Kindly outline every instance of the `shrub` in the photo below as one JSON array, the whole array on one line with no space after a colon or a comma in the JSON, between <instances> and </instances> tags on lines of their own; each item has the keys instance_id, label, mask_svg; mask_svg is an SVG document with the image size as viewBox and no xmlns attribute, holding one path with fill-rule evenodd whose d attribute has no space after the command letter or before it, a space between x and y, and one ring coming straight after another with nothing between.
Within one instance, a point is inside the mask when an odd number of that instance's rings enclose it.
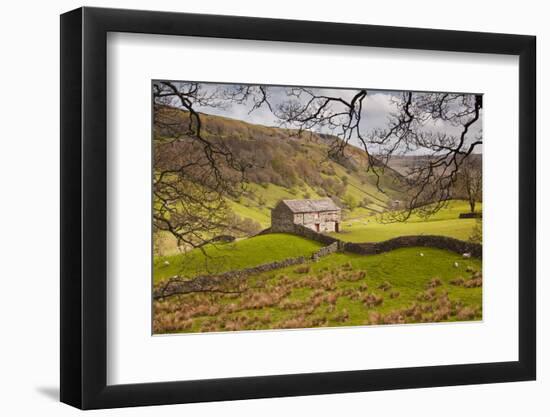
<instances>
[{"instance_id":1,"label":"shrub","mask_svg":"<svg viewBox=\"0 0 550 417\"><path fill-rule=\"evenodd\" d=\"M383 317L383 323L386 324L403 324L405 323L405 319L403 314L399 311L393 311Z\"/></svg>"},{"instance_id":2,"label":"shrub","mask_svg":"<svg viewBox=\"0 0 550 417\"><path fill-rule=\"evenodd\" d=\"M450 311L452 304L447 294L444 294L437 299L436 304L438 308L448 308Z\"/></svg>"},{"instance_id":3,"label":"shrub","mask_svg":"<svg viewBox=\"0 0 550 417\"><path fill-rule=\"evenodd\" d=\"M450 315L450 308L446 306L443 306L434 311L432 318L433 321L443 321L448 319Z\"/></svg>"},{"instance_id":4,"label":"shrub","mask_svg":"<svg viewBox=\"0 0 550 417\"><path fill-rule=\"evenodd\" d=\"M363 298L363 304L368 308L372 308L370 307L381 305L383 302L383 297L377 295L373 293L369 294Z\"/></svg>"},{"instance_id":5,"label":"shrub","mask_svg":"<svg viewBox=\"0 0 550 417\"><path fill-rule=\"evenodd\" d=\"M235 235L242 236L250 236L260 232L262 228L260 223L247 217L244 218L232 213L228 220L232 231Z\"/></svg>"},{"instance_id":6,"label":"shrub","mask_svg":"<svg viewBox=\"0 0 550 417\"><path fill-rule=\"evenodd\" d=\"M331 293L326 296L326 300L329 304L334 305L335 305L338 299L338 294L334 293Z\"/></svg>"},{"instance_id":7,"label":"shrub","mask_svg":"<svg viewBox=\"0 0 550 417\"><path fill-rule=\"evenodd\" d=\"M309 265L302 265L304 266L300 266L293 271L296 273L302 274L306 273L309 273L311 268L310 267Z\"/></svg>"},{"instance_id":8,"label":"shrub","mask_svg":"<svg viewBox=\"0 0 550 417\"><path fill-rule=\"evenodd\" d=\"M364 271L353 271L346 274L347 273L345 273L340 276L342 280L350 282L355 282L365 278L366 276L366 272Z\"/></svg>"},{"instance_id":9,"label":"shrub","mask_svg":"<svg viewBox=\"0 0 550 417\"><path fill-rule=\"evenodd\" d=\"M349 320L349 315L348 310L344 308L341 312L334 317L334 320L338 322L345 322Z\"/></svg>"},{"instance_id":10,"label":"shrub","mask_svg":"<svg viewBox=\"0 0 550 417\"><path fill-rule=\"evenodd\" d=\"M468 240L473 243L482 243L483 237L482 219L480 218L476 218L476 223L472 232Z\"/></svg>"},{"instance_id":11,"label":"shrub","mask_svg":"<svg viewBox=\"0 0 550 417\"><path fill-rule=\"evenodd\" d=\"M334 277L330 276L323 278L320 282L321 288L326 289L324 290L330 291L334 290L336 287L336 281Z\"/></svg>"},{"instance_id":12,"label":"shrub","mask_svg":"<svg viewBox=\"0 0 550 417\"><path fill-rule=\"evenodd\" d=\"M434 300L436 296L436 292L435 289L431 288L427 290L418 294L416 298L420 301L432 301Z\"/></svg>"},{"instance_id":13,"label":"shrub","mask_svg":"<svg viewBox=\"0 0 550 417\"><path fill-rule=\"evenodd\" d=\"M455 279L450 281L451 285L461 286L467 288L472 288L481 287L482 285L482 277L481 272L474 272L471 278L467 280L461 277Z\"/></svg>"},{"instance_id":14,"label":"shrub","mask_svg":"<svg viewBox=\"0 0 550 417\"><path fill-rule=\"evenodd\" d=\"M349 210L353 210L358 207L358 203L356 199L350 194L348 194L344 196L342 200L345 205Z\"/></svg>"},{"instance_id":15,"label":"shrub","mask_svg":"<svg viewBox=\"0 0 550 417\"><path fill-rule=\"evenodd\" d=\"M369 313L369 324L371 324L375 325L380 323L382 319L382 315L378 312L374 311Z\"/></svg>"},{"instance_id":16,"label":"shrub","mask_svg":"<svg viewBox=\"0 0 550 417\"><path fill-rule=\"evenodd\" d=\"M463 286L465 281L464 278L460 277L458 277L450 281L451 284L457 286Z\"/></svg>"},{"instance_id":17,"label":"shrub","mask_svg":"<svg viewBox=\"0 0 550 417\"><path fill-rule=\"evenodd\" d=\"M423 315L424 311L423 306L415 303L408 308L402 309L401 313L407 317L411 318L411 321L417 322L421 322L422 320Z\"/></svg>"},{"instance_id":18,"label":"shrub","mask_svg":"<svg viewBox=\"0 0 550 417\"><path fill-rule=\"evenodd\" d=\"M463 286L466 288L470 288L481 287L482 285L482 278L480 277L478 278L473 278L464 282Z\"/></svg>"},{"instance_id":19,"label":"shrub","mask_svg":"<svg viewBox=\"0 0 550 417\"><path fill-rule=\"evenodd\" d=\"M308 322L307 322L305 317L304 315L300 315L300 316L295 317L285 320L282 322L276 325L277 328L289 329L296 328L303 328L307 327Z\"/></svg>"},{"instance_id":20,"label":"shrub","mask_svg":"<svg viewBox=\"0 0 550 417\"><path fill-rule=\"evenodd\" d=\"M426 287L429 288L434 288L442 285L442 283L440 279L438 278L433 278L427 283Z\"/></svg>"},{"instance_id":21,"label":"shrub","mask_svg":"<svg viewBox=\"0 0 550 417\"><path fill-rule=\"evenodd\" d=\"M475 317L476 313L476 312L473 308L469 307L464 307L460 309L457 312L456 316L458 320L471 320Z\"/></svg>"},{"instance_id":22,"label":"shrub","mask_svg":"<svg viewBox=\"0 0 550 417\"><path fill-rule=\"evenodd\" d=\"M349 262L343 263L340 269L343 271L350 271L352 270L352 266L351 262L347 261Z\"/></svg>"},{"instance_id":23,"label":"shrub","mask_svg":"<svg viewBox=\"0 0 550 417\"><path fill-rule=\"evenodd\" d=\"M372 200L367 197L365 197L359 204L359 206L364 208L368 208L368 207L372 202Z\"/></svg>"},{"instance_id":24,"label":"shrub","mask_svg":"<svg viewBox=\"0 0 550 417\"><path fill-rule=\"evenodd\" d=\"M318 317L310 319L308 327L320 327L325 326L329 323L328 322L326 317Z\"/></svg>"}]
</instances>

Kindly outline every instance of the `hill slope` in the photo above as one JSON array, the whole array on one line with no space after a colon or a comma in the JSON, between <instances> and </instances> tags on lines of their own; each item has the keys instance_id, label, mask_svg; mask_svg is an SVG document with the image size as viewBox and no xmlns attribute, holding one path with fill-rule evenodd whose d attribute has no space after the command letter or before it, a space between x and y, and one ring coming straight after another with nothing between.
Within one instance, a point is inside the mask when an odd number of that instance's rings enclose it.
<instances>
[{"instance_id":1,"label":"hill slope","mask_svg":"<svg viewBox=\"0 0 550 417\"><path fill-rule=\"evenodd\" d=\"M257 222L262 227L267 227L270 222L270 210L280 199L292 199L330 197L345 210L348 217L373 215L384 210L388 201L398 198L401 176L397 171L388 168L382 175L380 180L384 193L376 187L376 176L371 172L367 172L368 160L365 152L351 145L347 145L342 153L337 156L331 155L330 148L340 140L333 136L306 132L299 136L297 131L251 124L241 121L213 115L201 114L202 135L209 140L221 143L228 149L236 160L243 161L250 165L245 173L244 192L237 196L227 198L231 208L239 217ZM178 109L164 107L157 111L163 117L180 124L183 128L189 125L188 113ZM174 134L157 129L156 136L168 136Z\"/></svg>"}]
</instances>

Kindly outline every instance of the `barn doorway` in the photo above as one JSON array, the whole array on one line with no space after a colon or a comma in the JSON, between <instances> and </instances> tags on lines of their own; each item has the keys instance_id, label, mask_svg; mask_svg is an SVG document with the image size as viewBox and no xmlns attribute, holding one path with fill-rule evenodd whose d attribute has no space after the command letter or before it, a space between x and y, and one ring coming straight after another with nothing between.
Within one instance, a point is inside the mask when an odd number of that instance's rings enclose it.
<instances>
[{"instance_id":1,"label":"barn doorway","mask_svg":"<svg viewBox=\"0 0 550 417\"><path fill-rule=\"evenodd\" d=\"M335 222L335 232L337 232L338 234L339 230L339 222Z\"/></svg>"},{"instance_id":2,"label":"barn doorway","mask_svg":"<svg viewBox=\"0 0 550 417\"><path fill-rule=\"evenodd\" d=\"M315 229L318 234L320 231L320 224L318 223L315 224Z\"/></svg>"}]
</instances>

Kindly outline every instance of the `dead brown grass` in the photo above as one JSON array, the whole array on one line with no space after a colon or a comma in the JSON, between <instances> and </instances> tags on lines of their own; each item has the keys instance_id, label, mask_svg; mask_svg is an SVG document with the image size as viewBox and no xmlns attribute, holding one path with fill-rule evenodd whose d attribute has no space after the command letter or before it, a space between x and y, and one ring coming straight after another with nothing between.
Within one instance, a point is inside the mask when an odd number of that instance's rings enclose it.
<instances>
[{"instance_id":1,"label":"dead brown grass","mask_svg":"<svg viewBox=\"0 0 550 417\"><path fill-rule=\"evenodd\" d=\"M438 287L442 285L442 282L440 278L434 277L436 278L433 278L427 283L426 288L434 288Z\"/></svg>"},{"instance_id":2,"label":"dead brown grass","mask_svg":"<svg viewBox=\"0 0 550 417\"><path fill-rule=\"evenodd\" d=\"M384 282L380 284L377 288L383 290L383 291L387 291L391 289L392 287L391 283L387 282L389 281L384 281Z\"/></svg>"},{"instance_id":3,"label":"dead brown grass","mask_svg":"<svg viewBox=\"0 0 550 417\"><path fill-rule=\"evenodd\" d=\"M351 271L353 268L352 264L349 261L345 263L339 268L343 271Z\"/></svg>"},{"instance_id":4,"label":"dead brown grass","mask_svg":"<svg viewBox=\"0 0 550 417\"><path fill-rule=\"evenodd\" d=\"M473 278L464 282L463 286L466 288L472 288L481 287L483 283L481 277L477 277L479 278Z\"/></svg>"},{"instance_id":5,"label":"dead brown grass","mask_svg":"<svg viewBox=\"0 0 550 417\"><path fill-rule=\"evenodd\" d=\"M456 278L451 280L450 283L451 284L457 286L463 286L465 281L464 278L460 277L458 277Z\"/></svg>"},{"instance_id":6,"label":"dead brown grass","mask_svg":"<svg viewBox=\"0 0 550 417\"><path fill-rule=\"evenodd\" d=\"M326 326L330 323L357 323L357 317L353 317L348 310L339 308L339 299L344 298L341 303L355 302L360 303L368 310L368 318L359 321L363 324L395 324L445 321L450 320L472 320L481 315L481 309L465 305L462 301L450 298L440 277L433 277L426 284L426 289L417 293L414 302L408 306L382 313L375 308L384 304L384 296L391 300L406 296L393 289L389 280L377 285L377 292L369 292L369 285L364 281L367 277L367 271L355 271L349 262L336 269L325 268L314 273L314 266L302 265L295 267L293 276L274 273L261 275L237 288L243 293L197 293L171 297L154 303L153 332L158 333L169 333L189 331L211 332L216 331L236 331L272 328L288 329ZM458 277L448 282L453 285L468 288L482 287L482 273L473 271L469 278ZM305 296L296 297L292 294L304 294L304 289L308 290ZM271 318L275 310L277 320ZM286 319L280 319L280 312Z\"/></svg>"},{"instance_id":7,"label":"dead brown grass","mask_svg":"<svg viewBox=\"0 0 550 417\"><path fill-rule=\"evenodd\" d=\"M430 302L434 300L436 297L437 291L433 288L431 288L418 294L417 295L417 300L420 301Z\"/></svg>"},{"instance_id":8,"label":"dead brown grass","mask_svg":"<svg viewBox=\"0 0 550 417\"><path fill-rule=\"evenodd\" d=\"M312 268L308 265L303 265L298 267L293 271L300 274L309 273L311 269Z\"/></svg>"},{"instance_id":9,"label":"dead brown grass","mask_svg":"<svg viewBox=\"0 0 550 417\"><path fill-rule=\"evenodd\" d=\"M465 288L473 288L482 287L483 283L482 275L481 272L475 272L471 275L470 279L465 280L465 279L461 277L457 277L457 278L450 281L451 285L461 286Z\"/></svg>"},{"instance_id":10,"label":"dead brown grass","mask_svg":"<svg viewBox=\"0 0 550 417\"><path fill-rule=\"evenodd\" d=\"M344 308L342 311L333 317L333 320L337 322L344 323L348 321L349 319L349 314L348 310Z\"/></svg>"},{"instance_id":11,"label":"dead brown grass","mask_svg":"<svg viewBox=\"0 0 550 417\"><path fill-rule=\"evenodd\" d=\"M335 305L339 297L339 294L335 293L328 293L325 298L326 302L330 304L331 305Z\"/></svg>"},{"instance_id":12,"label":"dead brown grass","mask_svg":"<svg viewBox=\"0 0 550 417\"><path fill-rule=\"evenodd\" d=\"M363 303L365 307L370 308L381 305L383 303L384 297L380 295L378 295L374 293L370 293L363 297Z\"/></svg>"},{"instance_id":13,"label":"dead brown grass","mask_svg":"<svg viewBox=\"0 0 550 417\"><path fill-rule=\"evenodd\" d=\"M476 317L476 311L474 308L465 306L457 311L456 316L457 319L462 321L471 320Z\"/></svg>"}]
</instances>

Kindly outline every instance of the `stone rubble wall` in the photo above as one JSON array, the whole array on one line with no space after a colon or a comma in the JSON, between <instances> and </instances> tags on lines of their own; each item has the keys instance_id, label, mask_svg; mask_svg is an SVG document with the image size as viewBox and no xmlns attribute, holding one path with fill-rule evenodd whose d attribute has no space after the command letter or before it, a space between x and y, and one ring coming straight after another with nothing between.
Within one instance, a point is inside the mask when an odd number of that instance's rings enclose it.
<instances>
[{"instance_id":1,"label":"stone rubble wall","mask_svg":"<svg viewBox=\"0 0 550 417\"><path fill-rule=\"evenodd\" d=\"M410 247L429 247L442 249L454 252L462 255L467 253L476 258L482 258L482 244L467 242L452 238L443 236L420 235L418 236L403 236L381 242L371 243L356 243L346 242L344 250L349 252L367 255L388 252L396 249Z\"/></svg>"},{"instance_id":2,"label":"stone rubble wall","mask_svg":"<svg viewBox=\"0 0 550 417\"><path fill-rule=\"evenodd\" d=\"M247 276L300 264L307 262L305 257L297 257L295 258L289 258L240 270L228 271L220 274L199 276L192 279L187 279L176 276L163 283L159 284L154 288L153 295L154 299L159 299L178 294L183 294L195 292L209 292L221 291L230 292L232 288L238 287L239 282Z\"/></svg>"},{"instance_id":3,"label":"stone rubble wall","mask_svg":"<svg viewBox=\"0 0 550 417\"><path fill-rule=\"evenodd\" d=\"M403 236L381 242L369 243L360 243L344 242L333 237L317 233L301 225L296 225L293 229L294 234L320 242L326 245L315 252L309 257L302 257L289 258L240 270L230 271L215 275L206 275L197 277L193 279L186 279L179 277L174 277L154 287L154 299L161 299L172 295L196 292L219 291L231 291L231 288L238 288L240 282L248 276L304 263L310 260L316 261L325 256L342 251L365 255L377 254L391 251L396 249L408 247L432 247L451 251L462 255L467 253L476 258L482 258L482 245L443 236L420 235L416 236ZM266 229L258 234L266 234L271 233L271 229Z\"/></svg>"},{"instance_id":4,"label":"stone rubble wall","mask_svg":"<svg viewBox=\"0 0 550 417\"><path fill-rule=\"evenodd\" d=\"M472 213L460 213L459 216L460 219L480 218L482 218L482 213L480 212L476 212Z\"/></svg>"},{"instance_id":5,"label":"stone rubble wall","mask_svg":"<svg viewBox=\"0 0 550 417\"><path fill-rule=\"evenodd\" d=\"M317 261L319 258L330 255L330 254L335 253L339 251L339 244L338 242L334 242L320 249L312 255L312 260Z\"/></svg>"},{"instance_id":6,"label":"stone rubble wall","mask_svg":"<svg viewBox=\"0 0 550 417\"><path fill-rule=\"evenodd\" d=\"M359 254L375 254L387 252L395 249L409 247L431 247L448 250L460 254L469 253L473 257L482 258L482 245L477 243L468 242L445 236L429 235L402 236L385 241L369 243L355 243L342 241L334 237L318 233L308 228L295 224L292 233L328 245L336 243L339 251L346 251ZM270 233L266 229L265 233Z\"/></svg>"}]
</instances>

